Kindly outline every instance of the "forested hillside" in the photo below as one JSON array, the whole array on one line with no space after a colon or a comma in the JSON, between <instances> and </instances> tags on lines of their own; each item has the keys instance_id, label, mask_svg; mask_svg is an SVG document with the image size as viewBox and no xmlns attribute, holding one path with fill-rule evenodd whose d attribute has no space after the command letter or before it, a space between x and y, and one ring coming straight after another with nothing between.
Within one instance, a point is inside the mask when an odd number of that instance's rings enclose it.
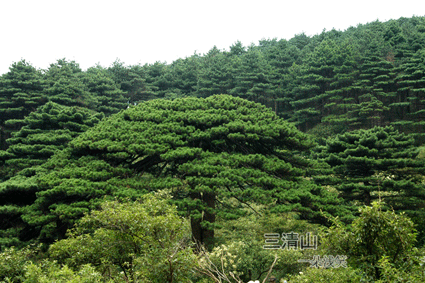
<instances>
[{"instance_id":1,"label":"forested hillside","mask_svg":"<svg viewBox=\"0 0 425 283\"><path fill-rule=\"evenodd\" d=\"M171 62L129 66L117 59L110 67L95 66L83 71L77 62L62 58L44 71L24 60L14 63L0 79L0 280L7 282L48 282L65 274L70 281L107 282L240 282L268 277L271 266L276 276L298 282L319 278L329 282L359 282L360 278L371 281L394 282L395 277L418 282L424 281L425 199L425 16L357 25L344 31L330 30L310 37L301 33L290 39L263 39L249 47L236 42L225 51L214 47L206 54L197 54ZM349 256L348 268L313 270L296 261L313 253L282 249L275 253L262 248L266 232L291 232L323 234L321 256L330 253Z\"/></svg>"},{"instance_id":2,"label":"forested hillside","mask_svg":"<svg viewBox=\"0 0 425 283\"><path fill-rule=\"evenodd\" d=\"M49 100L68 106L77 105L103 112L108 115L135 103L155 98L173 98L189 96L202 97L223 93L244 98L265 104L282 117L295 123L303 131L339 133L343 131L378 126L393 125L405 132L423 133L424 103L424 71L425 21L423 17L395 19L384 23L378 21L340 31L332 30L310 37L300 34L289 40L263 39L256 45L244 46L238 41L226 51L214 47L206 54L198 54L177 60L169 64L158 62L152 65L139 65L127 66L118 60L108 68L96 66L83 72L76 63L61 59L47 70L38 70L26 61L16 62L7 74L3 75L1 81L1 117L3 150L9 131L17 130L16 126L5 121L11 119L20 119Z\"/></svg>"},{"instance_id":3,"label":"forested hillside","mask_svg":"<svg viewBox=\"0 0 425 283\"><path fill-rule=\"evenodd\" d=\"M424 110L424 58L425 28L424 17L394 20L385 23L377 22L350 28L344 32L335 30L327 31L312 37L300 34L289 40L263 39L256 45L244 46L238 41L226 51L213 48L206 54L178 60L170 64L157 63L149 66L130 66L123 70L124 66L118 61L109 69L125 91L140 95L142 99L149 99L153 97L170 98L185 96L206 97L213 94L225 93L262 103L271 108L279 115L295 123L299 129L325 135L356 129L377 126L393 125L405 132L423 133Z\"/></svg>"}]
</instances>

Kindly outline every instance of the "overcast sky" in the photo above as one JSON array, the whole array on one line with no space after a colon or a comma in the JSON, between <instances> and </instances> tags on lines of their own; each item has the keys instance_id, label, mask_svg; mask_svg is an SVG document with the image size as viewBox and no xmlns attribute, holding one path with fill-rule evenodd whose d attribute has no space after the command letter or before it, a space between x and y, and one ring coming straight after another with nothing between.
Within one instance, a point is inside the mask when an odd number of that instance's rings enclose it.
<instances>
[{"instance_id":1,"label":"overcast sky","mask_svg":"<svg viewBox=\"0 0 425 283\"><path fill-rule=\"evenodd\" d=\"M140 1L122 0L117 1L79 0L0 0L0 74L7 72L10 65L24 58L38 68L46 68L60 58L75 60L84 70L98 63L107 68L118 58L127 65L153 63L157 61L170 63L179 58L184 58L197 53L204 54L215 45L220 49L227 49L238 40L246 46L265 38L290 39L295 35L304 32L308 35L319 34L323 29L330 30L334 28L342 31L360 23L365 24L376 20L385 21L402 17L425 16L425 0L383 1L379 0L335 1L320 0L242 1L237 0L193 1L186 0L164 1L158 0Z\"/></svg>"}]
</instances>

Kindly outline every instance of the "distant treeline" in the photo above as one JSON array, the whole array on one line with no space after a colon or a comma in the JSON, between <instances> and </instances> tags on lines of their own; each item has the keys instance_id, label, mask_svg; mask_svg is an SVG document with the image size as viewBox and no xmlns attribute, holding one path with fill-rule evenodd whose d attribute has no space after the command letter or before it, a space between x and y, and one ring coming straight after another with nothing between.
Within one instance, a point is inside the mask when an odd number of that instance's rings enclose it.
<instances>
[{"instance_id":1,"label":"distant treeline","mask_svg":"<svg viewBox=\"0 0 425 283\"><path fill-rule=\"evenodd\" d=\"M157 98L174 98L187 96L206 97L214 94L225 93L262 103L271 108L279 115L295 123L300 130L326 136L348 130L378 126L393 125L405 132L420 134L424 132L425 104L425 17L413 17L383 22L378 21L350 28L345 31L330 30L311 37L301 33L289 40L265 39L259 41L258 45L244 46L238 41L226 51L214 47L205 55L196 54L184 59L179 59L170 64L161 63L127 66L118 60L107 68L96 66L83 72L76 62L60 59L47 70L38 70L25 61L17 62L10 67L10 71L0 78L0 122L2 129L1 143L4 150L7 146L4 139L10 137L9 132L19 129L14 120L21 119L49 100L66 106L75 105L88 108L109 115L137 102Z\"/></svg>"}]
</instances>

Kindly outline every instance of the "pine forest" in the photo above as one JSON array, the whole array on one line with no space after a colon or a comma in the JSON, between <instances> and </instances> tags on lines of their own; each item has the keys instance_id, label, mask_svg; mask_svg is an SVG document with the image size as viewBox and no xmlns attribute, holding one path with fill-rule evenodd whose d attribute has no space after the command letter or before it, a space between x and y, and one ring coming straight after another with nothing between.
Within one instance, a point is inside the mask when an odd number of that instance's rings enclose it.
<instances>
[{"instance_id":1,"label":"pine forest","mask_svg":"<svg viewBox=\"0 0 425 283\"><path fill-rule=\"evenodd\" d=\"M197 54L168 63L128 65L118 59L108 67L98 65L82 70L77 62L63 58L41 70L24 59L11 65L8 72L0 76L0 282L197 282L201 283L294 282L425 282L425 17L416 17L361 24L343 31L331 30L312 36L301 33L290 39L262 39L248 47L237 41L224 51L214 46L205 54Z\"/></svg>"}]
</instances>

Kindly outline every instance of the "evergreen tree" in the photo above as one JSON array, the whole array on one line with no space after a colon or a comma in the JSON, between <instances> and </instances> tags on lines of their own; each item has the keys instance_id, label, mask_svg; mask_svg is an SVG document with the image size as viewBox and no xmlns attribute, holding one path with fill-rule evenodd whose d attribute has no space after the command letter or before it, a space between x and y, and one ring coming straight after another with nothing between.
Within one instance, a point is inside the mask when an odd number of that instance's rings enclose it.
<instances>
[{"instance_id":1,"label":"evergreen tree","mask_svg":"<svg viewBox=\"0 0 425 283\"><path fill-rule=\"evenodd\" d=\"M82 80L83 73L78 64L74 61L69 61L65 59L60 59L55 64L51 64L45 75L46 81L48 82L48 86L45 91L49 100L65 106L80 106L95 110L98 102L88 91Z\"/></svg>"},{"instance_id":2,"label":"evergreen tree","mask_svg":"<svg viewBox=\"0 0 425 283\"><path fill-rule=\"evenodd\" d=\"M167 77L169 69L168 65L166 63L156 62L150 65L147 64L143 66L146 76L146 82L148 86L152 91L151 96L144 100L147 100L157 98L165 98L168 89L172 87L172 82L169 77Z\"/></svg>"},{"instance_id":3,"label":"evergreen tree","mask_svg":"<svg viewBox=\"0 0 425 283\"><path fill-rule=\"evenodd\" d=\"M197 96L205 98L215 94L229 94L235 86L234 78L235 76L235 72L231 63L238 62L238 58L233 58L228 56L223 52L214 47L206 54L202 60L202 68L200 72L197 87Z\"/></svg>"},{"instance_id":4,"label":"evergreen tree","mask_svg":"<svg viewBox=\"0 0 425 283\"><path fill-rule=\"evenodd\" d=\"M23 169L42 164L55 153L65 148L68 142L101 120L103 116L87 109L83 108L62 106L53 102L48 102L33 112L23 119L18 122L23 126L19 131L13 133L11 138L7 139L8 149L5 151L0 151L0 161L4 162L5 168L8 174L4 174L1 178L5 180Z\"/></svg>"},{"instance_id":5,"label":"evergreen tree","mask_svg":"<svg viewBox=\"0 0 425 283\"><path fill-rule=\"evenodd\" d=\"M354 56L354 52L349 43L339 44L334 40L329 39L325 39L317 46L304 63L297 71L293 77L297 82L292 91L293 99L291 103L294 108L294 113L291 119L296 122L299 127L305 131L320 123L322 120L334 122L335 117L332 116L326 117L331 111L340 107L344 107L347 103L336 104L335 100L346 100L350 98L340 96L343 89L350 86L355 65Z\"/></svg>"},{"instance_id":6,"label":"evergreen tree","mask_svg":"<svg viewBox=\"0 0 425 283\"><path fill-rule=\"evenodd\" d=\"M165 98L173 98L187 96L195 96L196 88L197 90L198 79L201 67L200 56L196 54L185 59L179 59L175 61L170 65L169 72L169 78L173 85L172 89L165 94Z\"/></svg>"},{"instance_id":7,"label":"evergreen tree","mask_svg":"<svg viewBox=\"0 0 425 283\"><path fill-rule=\"evenodd\" d=\"M103 115L84 108L62 106L51 101L30 114L20 122L23 126L20 131L14 133L12 138L8 139L9 148L5 151L0 151L0 162L4 165L0 185L0 228L0 246L17 245L30 239L39 232L29 227L22 221L21 216L26 206L32 204L36 198L36 194L40 189L35 177L38 173L45 172L46 169L39 166L43 164L52 156L66 147L68 142L101 120Z\"/></svg>"},{"instance_id":8,"label":"evergreen tree","mask_svg":"<svg viewBox=\"0 0 425 283\"><path fill-rule=\"evenodd\" d=\"M133 105L139 103L137 102L148 100L153 98L154 94L151 88L147 85L146 80L146 67L138 65L130 66L125 66L123 62L116 60L112 66L108 68L108 72L111 73L113 80L119 85L121 90L125 92L124 96L127 100L128 105Z\"/></svg>"},{"instance_id":9,"label":"evergreen tree","mask_svg":"<svg viewBox=\"0 0 425 283\"><path fill-rule=\"evenodd\" d=\"M407 133L416 133L417 140L425 141L425 126L424 122L425 114L425 61L424 59L425 49L420 49L411 57L407 59L405 63L398 68L399 72L397 79L397 84L399 85L395 99L389 106L391 107L392 119L390 120L394 126Z\"/></svg>"},{"instance_id":10,"label":"evergreen tree","mask_svg":"<svg viewBox=\"0 0 425 283\"><path fill-rule=\"evenodd\" d=\"M243 46L242 42L238 41L236 42L230 46L230 50L229 52L231 56L240 56L246 53L246 47Z\"/></svg>"},{"instance_id":11,"label":"evergreen tree","mask_svg":"<svg viewBox=\"0 0 425 283\"><path fill-rule=\"evenodd\" d=\"M267 106L275 111L275 113L283 117L288 118L292 109L290 102L292 101L290 91L291 87L290 86L293 82L289 75L291 66L297 62L299 62L299 56L300 52L298 48L290 44L285 40L283 39L270 46L264 53L265 58L269 63L271 67L269 79L273 86L274 92L273 91L274 96L266 101L261 101Z\"/></svg>"},{"instance_id":12,"label":"evergreen tree","mask_svg":"<svg viewBox=\"0 0 425 283\"><path fill-rule=\"evenodd\" d=\"M423 175L425 171L424 160L415 159L417 154L413 137L399 132L392 127L376 127L368 130L358 130L338 135L334 138L329 138L319 155L332 169L328 175L317 177L317 181L322 184L329 184L337 189L346 203L354 207L362 205L370 205L372 201L380 199L395 210L406 212L414 221L422 223L425 216L425 212L423 204L425 199L425 190L423 186Z\"/></svg>"},{"instance_id":13,"label":"evergreen tree","mask_svg":"<svg viewBox=\"0 0 425 283\"><path fill-rule=\"evenodd\" d=\"M203 99L190 98L173 100L154 100L143 103L112 116L72 141L70 149L51 159L44 167L52 168L50 174L39 176L40 190L36 200L23 217L27 223L41 229L41 239L47 240L63 236L66 229L88 209L94 208L105 195L114 195L118 197L136 197L150 190L166 188L172 190L181 212L190 213L193 237L199 242L212 243L215 217L235 217L240 213L239 206L250 206L249 202L264 202L277 211L296 211L303 218L317 218L319 208L332 210L332 195L303 179L304 168L310 163L296 153L312 147L309 138L259 104L224 95L219 95ZM231 199L239 200L239 205L232 204Z\"/></svg>"},{"instance_id":14,"label":"evergreen tree","mask_svg":"<svg viewBox=\"0 0 425 283\"><path fill-rule=\"evenodd\" d=\"M311 43L311 38L309 37L303 32L303 33L295 35L294 37L289 40L289 42L290 44L295 46L300 50L302 50Z\"/></svg>"},{"instance_id":15,"label":"evergreen tree","mask_svg":"<svg viewBox=\"0 0 425 283\"><path fill-rule=\"evenodd\" d=\"M359 79L355 85L359 86L357 100L357 104L354 110L357 120L357 128L371 128L375 126L383 126L387 123L384 122L390 108L388 106L392 101L396 91L395 80L394 63L391 58L380 55L380 49L383 43L376 39L370 44L370 52L366 53L361 67L361 71L359 75Z\"/></svg>"},{"instance_id":16,"label":"evergreen tree","mask_svg":"<svg viewBox=\"0 0 425 283\"><path fill-rule=\"evenodd\" d=\"M10 136L11 132L19 130L21 126L16 120L22 119L38 107L46 102L46 98L43 92L45 87L45 83L43 79L42 74L39 70L35 69L32 65L24 60L12 64L9 71L9 72L0 77L0 149L6 149L7 147L5 142Z\"/></svg>"},{"instance_id":17,"label":"evergreen tree","mask_svg":"<svg viewBox=\"0 0 425 283\"><path fill-rule=\"evenodd\" d=\"M254 48L250 48L245 54L240 57L241 61L236 70L236 82L235 86L230 93L256 102L261 102L270 100L274 98L274 87L271 83L273 73L272 73L270 64L266 59L262 52Z\"/></svg>"},{"instance_id":18,"label":"evergreen tree","mask_svg":"<svg viewBox=\"0 0 425 283\"><path fill-rule=\"evenodd\" d=\"M94 96L97 102L97 106L95 109L96 111L101 112L107 116L116 113L128 107L127 100L124 96L124 92L121 90L119 88L113 80L108 74L106 70L100 67L94 68L89 68L85 74L83 78L83 82L87 87L88 91Z\"/></svg>"}]
</instances>

